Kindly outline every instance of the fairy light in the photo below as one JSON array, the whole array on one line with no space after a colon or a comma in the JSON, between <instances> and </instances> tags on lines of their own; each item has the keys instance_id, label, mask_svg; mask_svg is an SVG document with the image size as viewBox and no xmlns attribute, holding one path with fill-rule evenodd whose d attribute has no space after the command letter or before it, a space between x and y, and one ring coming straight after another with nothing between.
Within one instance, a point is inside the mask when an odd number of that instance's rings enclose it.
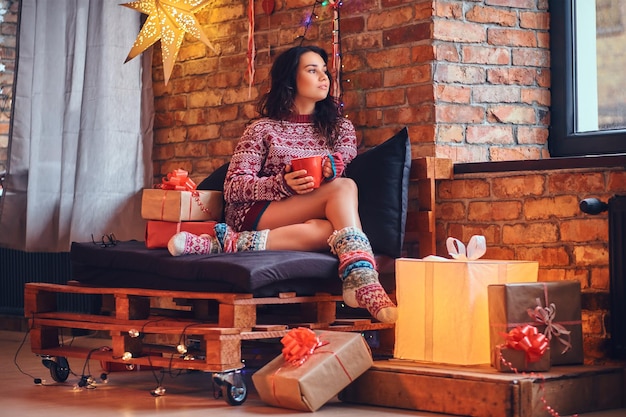
<instances>
[{"instance_id":1,"label":"fairy light","mask_svg":"<svg viewBox=\"0 0 626 417\"><path fill-rule=\"evenodd\" d=\"M121 358L123 361L127 361L133 358L133 356L131 352L125 351L127 352L124 352Z\"/></svg>"},{"instance_id":2,"label":"fairy light","mask_svg":"<svg viewBox=\"0 0 626 417\"><path fill-rule=\"evenodd\" d=\"M128 331L128 335L132 338L137 338L139 336L140 332L136 329L133 328Z\"/></svg>"}]
</instances>

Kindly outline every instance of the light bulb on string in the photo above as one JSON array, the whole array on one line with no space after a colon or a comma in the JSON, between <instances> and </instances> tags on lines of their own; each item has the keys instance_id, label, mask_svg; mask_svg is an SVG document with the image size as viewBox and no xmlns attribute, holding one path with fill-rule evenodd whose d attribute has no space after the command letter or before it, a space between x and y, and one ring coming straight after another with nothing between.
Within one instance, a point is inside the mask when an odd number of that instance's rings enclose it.
<instances>
[{"instance_id":1,"label":"light bulb on string","mask_svg":"<svg viewBox=\"0 0 626 417\"><path fill-rule=\"evenodd\" d=\"M187 353L187 347L183 344L179 344L177 347L177 349L178 353L183 354Z\"/></svg>"},{"instance_id":2,"label":"light bulb on string","mask_svg":"<svg viewBox=\"0 0 626 417\"><path fill-rule=\"evenodd\" d=\"M162 396L165 394L166 390L164 387L160 386L158 386L158 387L151 391L151 394L156 397L158 396Z\"/></svg>"},{"instance_id":3,"label":"light bulb on string","mask_svg":"<svg viewBox=\"0 0 626 417\"><path fill-rule=\"evenodd\" d=\"M133 328L128 331L129 336L132 338L137 338L139 336L140 332L136 329Z\"/></svg>"},{"instance_id":4,"label":"light bulb on string","mask_svg":"<svg viewBox=\"0 0 626 417\"><path fill-rule=\"evenodd\" d=\"M127 361L131 359L132 359L133 356L131 352L125 351L127 352L124 352L121 358L123 361Z\"/></svg>"}]
</instances>

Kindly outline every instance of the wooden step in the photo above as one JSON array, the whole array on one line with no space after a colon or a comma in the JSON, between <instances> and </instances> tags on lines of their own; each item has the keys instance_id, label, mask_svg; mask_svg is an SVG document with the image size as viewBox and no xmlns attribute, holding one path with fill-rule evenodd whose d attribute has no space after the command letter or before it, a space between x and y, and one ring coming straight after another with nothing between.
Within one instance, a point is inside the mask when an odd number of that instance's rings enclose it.
<instances>
[{"instance_id":1,"label":"wooden step","mask_svg":"<svg viewBox=\"0 0 626 417\"><path fill-rule=\"evenodd\" d=\"M363 404L476 417L498 416L503 417L531 417L544 415L549 416L546 410L547 404L562 416L573 414L620 408L626 406L625 369L620 366L553 366L549 372L534 374L499 373L488 365L467 367L427 364L393 359L374 362L374 366L339 394L341 401Z\"/></svg>"}]
</instances>

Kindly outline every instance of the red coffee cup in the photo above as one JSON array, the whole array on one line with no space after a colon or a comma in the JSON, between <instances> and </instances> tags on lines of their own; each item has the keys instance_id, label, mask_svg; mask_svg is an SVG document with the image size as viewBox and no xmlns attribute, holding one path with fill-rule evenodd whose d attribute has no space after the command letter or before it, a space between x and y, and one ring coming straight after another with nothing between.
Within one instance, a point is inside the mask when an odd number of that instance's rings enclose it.
<instances>
[{"instance_id":1,"label":"red coffee cup","mask_svg":"<svg viewBox=\"0 0 626 417\"><path fill-rule=\"evenodd\" d=\"M314 188L318 188L320 186L322 178L322 156L311 156L313 157L296 158L291 160L292 169L293 171L302 170L306 170L308 176L312 176L314 179Z\"/></svg>"}]
</instances>

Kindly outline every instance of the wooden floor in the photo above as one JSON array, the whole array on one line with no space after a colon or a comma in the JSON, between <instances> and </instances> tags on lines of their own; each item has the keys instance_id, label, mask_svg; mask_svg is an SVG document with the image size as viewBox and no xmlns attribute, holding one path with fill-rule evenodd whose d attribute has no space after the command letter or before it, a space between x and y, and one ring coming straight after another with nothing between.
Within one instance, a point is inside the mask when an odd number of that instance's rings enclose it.
<instances>
[{"instance_id":1,"label":"wooden floor","mask_svg":"<svg viewBox=\"0 0 626 417\"><path fill-rule=\"evenodd\" d=\"M104 384L98 379L101 372L100 363L95 361L70 363L72 373L65 383L56 383L51 379L49 371L42 364L40 358L30 352L29 340L23 332L0 331L0 357L4 358L5 368L0 373L1 415L10 416L64 417L77 415L102 416L122 415L126 417L157 415L164 417L173 416L206 416L213 412L222 416L259 415L303 416L303 412L265 406L258 398L249 382L249 396L242 406L230 406L222 399L214 399L211 375L201 372L164 374L148 370L111 372L108 376L108 383ZM443 416L437 414L371 406L347 404L334 399L316 412L315 416L350 416L369 417L394 415L401 416ZM82 374L91 374L97 378L96 389L75 389L74 385L79 381ZM580 415L583 417L609 417L626 416L626 409ZM100 347L106 340L84 337L80 342ZM155 397L149 392L160 384L166 388L166 395ZM41 378L45 380L43 385L34 385L34 378Z\"/></svg>"}]
</instances>

